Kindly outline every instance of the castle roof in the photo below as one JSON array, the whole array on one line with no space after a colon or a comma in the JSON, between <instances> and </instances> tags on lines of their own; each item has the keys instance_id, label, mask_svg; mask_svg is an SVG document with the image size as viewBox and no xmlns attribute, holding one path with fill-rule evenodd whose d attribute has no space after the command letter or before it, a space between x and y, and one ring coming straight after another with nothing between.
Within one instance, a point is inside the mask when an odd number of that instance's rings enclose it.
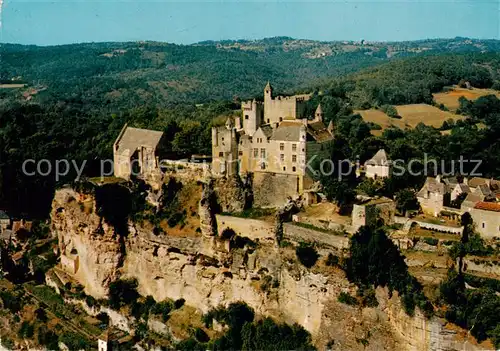
<instances>
[{"instance_id":1,"label":"castle roof","mask_svg":"<svg viewBox=\"0 0 500 351\"><path fill-rule=\"evenodd\" d=\"M163 135L163 132L156 131L136 128L125 126L125 128L120 134L115 143L118 146L116 150L120 153L126 150L134 151L140 147L144 147L151 148L155 149L158 145Z\"/></svg>"},{"instance_id":2,"label":"castle roof","mask_svg":"<svg viewBox=\"0 0 500 351\"><path fill-rule=\"evenodd\" d=\"M265 87L265 90L272 90L272 87L269 81L268 81Z\"/></svg>"},{"instance_id":3,"label":"castle roof","mask_svg":"<svg viewBox=\"0 0 500 351\"><path fill-rule=\"evenodd\" d=\"M260 127L260 128L265 136L269 139L272 136L273 132L273 127L272 129L271 125L264 125Z\"/></svg>"},{"instance_id":4,"label":"castle roof","mask_svg":"<svg viewBox=\"0 0 500 351\"><path fill-rule=\"evenodd\" d=\"M333 136L329 131L322 121L315 121L317 122L312 122L308 123L307 128L308 126L307 130L308 134L312 136L316 141L321 143L322 142L328 141L333 139Z\"/></svg>"},{"instance_id":5,"label":"castle roof","mask_svg":"<svg viewBox=\"0 0 500 351\"><path fill-rule=\"evenodd\" d=\"M274 131L271 137L271 140L286 141L300 141L300 129L305 126L301 123L289 121L291 122L284 122L280 123L278 127Z\"/></svg>"},{"instance_id":6,"label":"castle roof","mask_svg":"<svg viewBox=\"0 0 500 351\"><path fill-rule=\"evenodd\" d=\"M384 149L380 149L373 157L365 162L365 165L376 166L388 166L390 161L389 160L387 155Z\"/></svg>"},{"instance_id":7,"label":"castle roof","mask_svg":"<svg viewBox=\"0 0 500 351\"><path fill-rule=\"evenodd\" d=\"M478 209L487 211L500 212L500 205L499 203L491 202L478 202L474 207L474 209Z\"/></svg>"},{"instance_id":8,"label":"castle roof","mask_svg":"<svg viewBox=\"0 0 500 351\"><path fill-rule=\"evenodd\" d=\"M322 108L320 103L319 105L318 103L318 106L316 110L316 114L323 114Z\"/></svg>"}]
</instances>

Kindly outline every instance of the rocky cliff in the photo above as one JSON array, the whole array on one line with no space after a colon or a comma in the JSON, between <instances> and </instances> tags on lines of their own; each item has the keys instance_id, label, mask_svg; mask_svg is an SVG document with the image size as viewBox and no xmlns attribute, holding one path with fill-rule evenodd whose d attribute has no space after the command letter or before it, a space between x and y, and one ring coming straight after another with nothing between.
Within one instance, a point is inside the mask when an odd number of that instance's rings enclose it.
<instances>
[{"instance_id":1,"label":"rocky cliff","mask_svg":"<svg viewBox=\"0 0 500 351\"><path fill-rule=\"evenodd\" d=\"M82 195L70 189L64 189L57 192L53 204L52 219L54 232L59 238L61 257L66 256L69 263L78 260L76 267L69 264L64 269L70 273L84 286L87 293L97 297L105 297L109 283L120 277L132 277L138 280L140 292L144 295L152 295L156 300L185 298L187 304L203 311L222 304L243 300L261 315L268 315L285 322L292 323L297 322L311 332L317 346L322 350L328 346L333 349L357 349L460 350L475 350L477 346L461 341L459 332L448 328L438 319L429 321L419 314L413 317L406 316L397 297L388 298L387 292L380 288L377 294L380 304L378 308L366 308L352 307L338 302L337 297L342 292L355 293L356 288L348 282L341 270L325 266L323 257L313 270L307 269L298 263L293 248L279 248L274 242L254 240L235 235L223 239L208 227L216 224L207 212L210 219L204 235L185 237L153 234L151 230L129 222L129 234L122 238L96 214L95 202L92 196ZM199 206L202 215L203 206Z\"/></svg>"}]
</instances>

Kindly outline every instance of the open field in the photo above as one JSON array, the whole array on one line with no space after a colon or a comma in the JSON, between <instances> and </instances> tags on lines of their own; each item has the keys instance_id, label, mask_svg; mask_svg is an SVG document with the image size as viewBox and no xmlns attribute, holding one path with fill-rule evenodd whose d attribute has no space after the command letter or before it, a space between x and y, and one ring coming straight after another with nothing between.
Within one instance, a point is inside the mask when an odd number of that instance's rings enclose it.
<instances>
[{"instance_id":1,"label":"open field","mask_svg":"<svg viewBox=\"0 0 500 351\"><path fill-rule=\"evenodd\" d=\"M383 111L373 109L367 110L357 110L353 112L360 114L365 121L375 123L381 126L382 130L373 130L372 133L377 136L382 134L383 130L388 128L394 126L402 129L409 128L413 128L421 122L427 125L435 127L440 127L445 120L452 119L457 120L465 118L449 112L443 111L433 106L425 104L411 104L407 105L395 106L401 119L388 117Z\"/></svg>"},{"instance_id":2,"label":"open field","mask_svg":"<svg viewBox=\"0 0 500 351\"><path fill-rule=\"evenodd\" d=\"M442 92L433 94L436 103L445 105L450 111L456 111L459 106L459 98L462 96L470 100L475 100L482 96L491 95L495 95L500 98L500 92L495 90L489 89L478 89L474 88L470 89L460 88L455 86L452 90L446 92Z\"/></svg>"}]
</instances>

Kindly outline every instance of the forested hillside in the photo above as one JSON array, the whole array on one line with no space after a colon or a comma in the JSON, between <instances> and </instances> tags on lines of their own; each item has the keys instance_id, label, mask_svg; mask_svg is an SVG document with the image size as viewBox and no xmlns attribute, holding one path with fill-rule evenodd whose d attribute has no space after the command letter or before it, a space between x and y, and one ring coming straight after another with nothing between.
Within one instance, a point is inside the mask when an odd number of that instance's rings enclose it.
<instances>
[{"instance_id":1,"label":"forested hillside","mask_svg":"<svg viewBox=\"0 0 500 351\"><path fill-rule=\"evenodd\" d=\"M26 46L5 44L0 47L0 81L6 82L11 81L28 83L28 88L17 92L17 97L39 103L53 103L65 100L89 110L102 110L125 109L144 104L150 104L160 107L179 102L200 103L215 100L252 97L260 94L265 83L269 80L280 91L287 93L313 86L318 82L401 57L457 52L496 52L500 50L500 42L492 40L472 40L462 38L394 43L337 42L319 42L281 37L254 41L237 41L207 42L191 45L179 45L151 42L78 44L48 47Z\"/></svg>"}]
</instances>

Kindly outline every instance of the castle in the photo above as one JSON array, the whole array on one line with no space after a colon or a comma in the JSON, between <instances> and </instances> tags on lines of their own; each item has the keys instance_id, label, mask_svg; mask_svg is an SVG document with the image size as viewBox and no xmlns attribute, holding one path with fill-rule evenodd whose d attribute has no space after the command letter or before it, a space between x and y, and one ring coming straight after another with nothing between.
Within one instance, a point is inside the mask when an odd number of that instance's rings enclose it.
<instances>
[{"instance_id":1,"label":"castle","mask_svg":"<svg viewBox=\"0 0 500 351\"><path fill-rule=\"evenodd\" d=\"M277 195L281 198L302 193L312 185L312 177L308 174L306 165L313 156L321 154L325 149L322 144L333 139L333 126L332 122L327 128L323 122L323 114L320 104L316 110L313 119L309 120L306 115L306 104L311 95L298 95L286 97L278 96L273 98L273 90L269 82L264 89L264 102L254 100L242 103L242 118L228 119L225 126L212 128L212 171L213 175L227 176L250 173L253 177L255 186L269 188L268 194Z\"/></svg>"}]
</instances>

